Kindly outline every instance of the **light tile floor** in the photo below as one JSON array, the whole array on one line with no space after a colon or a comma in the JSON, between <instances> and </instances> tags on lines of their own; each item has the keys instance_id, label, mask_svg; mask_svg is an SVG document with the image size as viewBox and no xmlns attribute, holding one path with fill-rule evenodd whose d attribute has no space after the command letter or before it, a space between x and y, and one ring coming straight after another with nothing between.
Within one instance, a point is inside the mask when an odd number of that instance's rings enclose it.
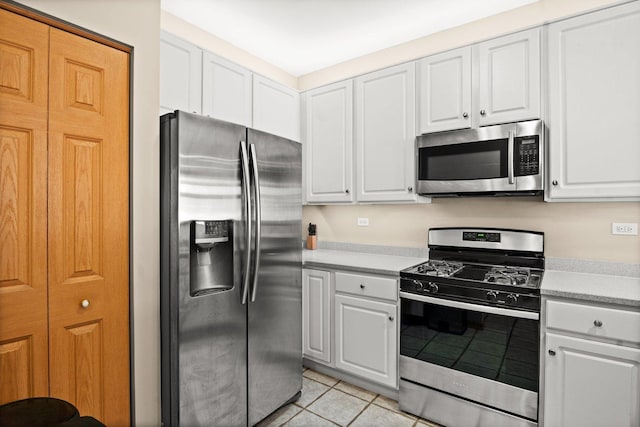
<instances>
[{"instance_id":1,"label":"light tile floor","mask_svg":"<svg viewBox=\"0 0 640 427\"><path fill-rule=\"evenodd\" d=\"M303 373L303 388L301 397L295 402L280 409L259 424L258 427L272 427L279 426L296 427L327 427L343 426L366 427L439 427L434 424L400 410L397 402L383 396L306 368Z\"/></svg>"}]
</instances>

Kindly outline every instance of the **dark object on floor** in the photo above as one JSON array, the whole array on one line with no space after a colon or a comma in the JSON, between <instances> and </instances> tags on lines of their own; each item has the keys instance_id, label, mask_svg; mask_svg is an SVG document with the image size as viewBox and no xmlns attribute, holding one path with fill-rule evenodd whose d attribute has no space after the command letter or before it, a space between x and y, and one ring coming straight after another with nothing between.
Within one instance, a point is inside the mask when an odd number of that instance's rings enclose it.
<instances>
[{"instance_id":1,"label":"dark object on floor","mask_svg":"<svg viewBox=\"0 0 640 427\"><path fill-rule=\"evenodd\" d=\"M80 417L77 409L70 403L60 399L45 397L37 397L11 402L0 406L0 426L5 427L22 427L26 426L35 427L107 427L93 417Z\"/></svg>"}]
</instances>

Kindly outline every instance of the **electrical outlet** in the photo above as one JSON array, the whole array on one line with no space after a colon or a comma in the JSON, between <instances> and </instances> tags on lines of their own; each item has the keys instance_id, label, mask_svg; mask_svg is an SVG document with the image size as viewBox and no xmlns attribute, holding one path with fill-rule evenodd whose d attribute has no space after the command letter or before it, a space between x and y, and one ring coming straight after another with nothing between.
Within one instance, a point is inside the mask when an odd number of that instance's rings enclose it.
<instances>
[{"instance_id":1,"label":"electrical outlet","mask_svg":"<svg viewBox=\"0 0 640 427\"><path fill-rule=\"evenodd\" d=\"M617 235L638 235L638 223L612 223L612 234Z\"/></svg>"},{"instance_id":2,"label":"electrical outlet","mask_svg":"<svg viewBox=\"0 0 640 427\"><path fill-rule=\"evenodd\" d=\"M358 218L357 221L357 225L360 226L367 227L369 224L369 219L367 218Z\"/></svg>"}]
</instances>

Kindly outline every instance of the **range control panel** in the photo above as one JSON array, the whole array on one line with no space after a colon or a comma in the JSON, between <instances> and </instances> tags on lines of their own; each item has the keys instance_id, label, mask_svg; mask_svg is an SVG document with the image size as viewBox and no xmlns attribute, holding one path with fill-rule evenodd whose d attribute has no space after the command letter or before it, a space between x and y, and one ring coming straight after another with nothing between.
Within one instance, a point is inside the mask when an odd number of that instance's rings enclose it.
<instances>
[{"instance_id":1,"label":"range control panel","mask_svg":"<svg viewBox=\"0 0 640 427\"><path fill-rule=\"evenodd\" d=\"M520 137L515 138L515 147L516 155L514 160L515 162L515 175L517 176L536 175L540 173L539 166L539 152L539 135L534 136Z\"/></svg>"},{"instance_id":2,"label":"range control panel","mask_svg":"<svg viewBox=\"0 0 640 427\"><path fill-rule=\"evenodd\" d=\"M501 242L501 234L496 232L477 232L463 231L463 241L488 242Z\"/></svg>"}]
</instances>

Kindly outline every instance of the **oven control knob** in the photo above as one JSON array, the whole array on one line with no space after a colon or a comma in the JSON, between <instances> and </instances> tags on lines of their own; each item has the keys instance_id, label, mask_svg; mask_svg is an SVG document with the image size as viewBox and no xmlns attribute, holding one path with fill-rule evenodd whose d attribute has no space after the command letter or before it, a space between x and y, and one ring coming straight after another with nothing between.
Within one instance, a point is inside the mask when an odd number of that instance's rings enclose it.
<instances>
[{"instance_id":1,"label":"oven control knob","mask_svg":"<svg viewBox=\"0 0 640 427\"><path fill-rule=\"evenodd\" d=\"M424 286L423 283L417 280L413 280L413 283L416 287L417 292L418 291L422 291L424 290Z\"/></svg>"},{"instance_id":2,"label":"oven control knob","mask_svg":"<svg viewBox=\"0 0 640 427\"><path fill-rule=\"evenodd\" d=\"M518 296L515 294L508 294L506 298L506 302L509 304L513 304L517 303L518 299Z\"/></svg>"},{"instance_id":3,"label":"oven control knob","mask_svg":"<svg viewBox=\"0 0 640 427\"><path fill-rule=\"evenodd\" d=\"M486 295L486 299L492 302L496 302L497 300L497 293L494 291L488 291Z\"/></svg>"},{"instance_id":4,"label":"oven control knob","mask_svg":"<svg viewBox=\"0 0 640 427\"><path fill-rule=\"evenodd\" d=\"M428 285L428 291L431 293L437 293L439 288L438 288L437 284L433 283L434 282L429 282Z\"/></svg>"}]
</instances>

